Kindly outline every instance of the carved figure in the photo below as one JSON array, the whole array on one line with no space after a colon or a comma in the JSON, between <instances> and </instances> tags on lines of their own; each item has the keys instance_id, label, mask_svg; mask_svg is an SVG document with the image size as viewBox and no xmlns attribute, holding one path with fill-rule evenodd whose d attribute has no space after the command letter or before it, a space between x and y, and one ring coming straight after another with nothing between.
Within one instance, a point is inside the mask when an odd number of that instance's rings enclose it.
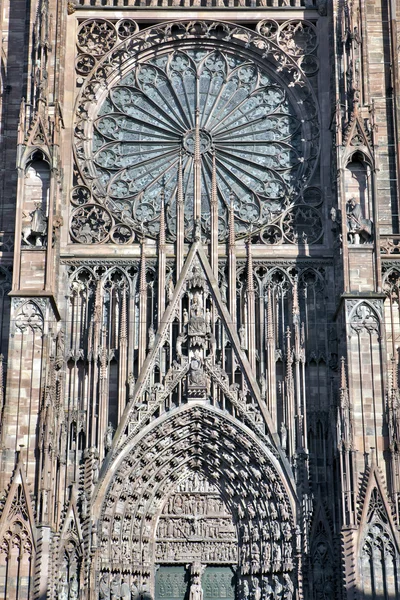
<instances>
[{"instance_id":1,"label":"carved figure","mask_svg":"<svg viewBox=\"0 0 400 600\"><path fill-rule=\"evenodd\" d=\"M169 279L168 286L168 292L167 290L168 296L168 301L171 302L173 297L174 291L174 286L173 282L172 277Z\"/></svg>"},{"instance_id":2,"label":"carved figure","mask_svg":"<svg viewBox=\"0 0 400 600\"><path fill-rule=\"evenodd\" d=\"M288 449L287 448L287 430L286 426L284 422L282 422L281 425L280 429L281 445L284 450Z\"/></svg>"},{"instance_id":3,"label":"carved figure","mask_svg":"<svg viewBox=\"0 0 400 600\"><path fill-rule=\"evenodd\" d=\"M261 600L261 587L260 589L258 578L253 578L253 596L254 600Z\"/></svg>"},{"instance_id":4,"label":"carved figure","mask_svg":"<svg viewBox=\"0 0 400 600\"><path fill-rule=\"evenodd\" d=\"M153 325L150 325L148 332L148 350L152 350L154 346L155 342L155 331Z\"/></svg>"},{"instance_id":5,"label":"carved figure","mask_svg":"<svg viewBox=\"0 0 400 600\"><path fill-rule=\"evenodd\" d=\"M346 209L347 217L347 225L349 240L351 244L367 243L371 241L372 233L372 220L364 218L364 216L360 204L356 198L352 196L347 203Z\"/></svg>"},{"instance_id":6,"label":"carved figure","mask_svg":"<svg viewBox=\"0 0 400 600\"><path fill-rule=\"evenodd\" d=\"M266 379L264 375L265 374L261 374L259 379L260 387L261 398L264 400L266 399Z\"/></svg>"},{"instance_id":7,"label":"carved figure","mask_svg":"<svg viewBox=\"0 0 400 600\"><path fill-rule=\"evenodd\" d=\"M23 211L22 232L22 240L26 245L31 246L41 247L44 245L47 232L47 218L41 207L41 203L37 202L35 205L35 210L28 215L25 211Z\"/></svg>"},{"instance_id":8,"label":"carved figure","mask_svg":"<svg viewBox=\"0 0 400 600\"><path fill-rule=\"evenodd\" d=\"M97 453L93 455L92 472L92 480L93 484L96 484L98 480L99 474L99 458L97 454Z\"/></svg>"},{"instance_id":9,"label":"carved figure","mask_svg":"<svg viewBox=\"0 0 400 600\"><path fill-rule=\"evenodd\" d=\"M190 588L189 600L203 600L203 593L201 584L200 579L200 577L196 575L194 578Z\"/></svg>"},{"instance_id":10,"label":"carved figure","mask_svg":"<svg viewBox=\"0 0 400 600\"><path fill-rule=\"evenodd\" d=\"M113 579L111 581L110 588L111 600L120 600L121 598L121 576L118 572Z\"/></svg>"},{"instance_id":11,"label":"carved figure","mask_svg":"<svg viewBox=\"0 0 400 600\"><path fill-rule=\"evenodd\" d=\"M131 600L131 591L129 585L125 579L122 579L121 584L120 592L121 596L121 600Z\"/></svg>"},{"instance_id":12,"label":"carved figure","mask_svg":"<svg viewBox=\"0 0 400 600\"><path fill-rule=\"evenodd\" d=\"M246 329L244 325L245 324L242 324L239 329L239 333L240 345L241 349L245 350L247 349L246 340Z\"/></svg>"},{"instance_id":13,"label":"carved figure","mask_svg":"<svg viewBox=\"0 0 400 600\"><path fill-rule=\"evenodd\" d=\"M99 600L110 600L110 588L108 574L104 572L101 576L99 586Z\"/></svg>"},{"instance_id":14,"label":"carved figure","mask_svg":"<svg viewBox=\"0 0 400 600\"><path fill-rule=\"evenodd\" d=\"M57 587L57 599L60 600L68 600L69 590L69 588L67 578L67 574L63 572L60 577Z\"/></svg>"},{"instance_id":15,"label":"carved figure","mask_svg":"<svg viewBox=\"0 0 400 600\"><path fill-rule=\"evenodd\" d=\"M35 203L35 210L31 214L32 219L31 224L31 236L35 239L34 246L43 246L45 238L45 234L47 233L47 218L42 208L40 203Z\"/></svg>"},{"instance_id":16,"label":"carved figure","mask_svg":"<svg viewBox=\"0 0 400 600\"><path fill-rule=\"evenodd\" d=\"M244 600L248 600L250 594L249 587L247 580L244 580L243 583L243 598Z\"/></svg>"},{"instance_id":17,"label":"carved figure","mask_svg":"<svg viewBox=\"0 0 400 600\"><path fill-rule=\"evenodd\" d=\"M193 358L190 363L189 380L189 384L192 386L197 386L202 387L206 385L206 378L200 362L197 358Z\"/></svg>"},{"instance_id":18,"label":"carved figure","mask_svg":"<svg viewBox=\"0 0 400 600\"><path fill-rule=\"evenodd\" d=\"M287 573L284 573L283 578L284 582L283 597L286 600L292 600L294 593L294 586L292 581L290 577Z\"/></svg>"},{"instance_id":19,"label":"carved figure","mask_svg":"<svg viewBox=\"0 0 400 600\"><path fill-rule=\"evenodd\" d=\"M181 361L183 355L182 352L182 344L186 342L187 336L182 333L180 333L177 338L176 343L176 352L178 360Z\"/></svg>"},{"instance_id":20,"label":"carved figure","mask_svg":"<svg viewBox=\"0 0 400 600\"><path fill-rule=\"evenodd\" d=\"M73 574L70 581L69 588L69 600L77 600L79 592L79 586L76 574Z\"/></svg>"},{"instance_id":21,"label":"carved figure","mask_svg":"<svg viewBox=\"0 0 400 600\"><path fill-rule=\"evenodd\" d=\"M109 424L106 430L105 435L104 446L105 444L105 449L107 452L111 449L114 432L114 429L110 421Z\"/></svg>"},{"instance_id":22,"label":"carved figure","mask_svg":"<svg viewBox=\"0 0 400 600\"><path fill-rule=\"evenodd\" d=\"M272 578L274 582L274 600L280 600L282 596L283 588L283 587L277 575L273 575Z\"/></svg>"}]
</instances>

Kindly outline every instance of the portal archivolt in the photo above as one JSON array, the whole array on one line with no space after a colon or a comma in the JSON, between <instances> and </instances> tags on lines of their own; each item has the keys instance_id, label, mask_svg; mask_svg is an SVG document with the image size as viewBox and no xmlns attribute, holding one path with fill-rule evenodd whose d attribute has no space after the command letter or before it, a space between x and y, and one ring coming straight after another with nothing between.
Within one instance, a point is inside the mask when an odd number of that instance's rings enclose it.
<instances>
[{"instance_id":1,"label":"portal archivolt","mask_svg":"<svg viewBox=\"0 0 400 600\"><path fill-rule=\"evenodd\" d=\"M96 506L99 514L97 565L103 581L108 578L111 583L118 573L140 585L153 589L155 567L164 564L194 564L198 570L208 565L233 566L238 569L240 589L293 585L292 577L296 564L296 539L294 500L275 457L261 445L247 428L215 408L198 403L191 403L160 417L129 447L124 449L109 468L97 494Z\"/></svg>"}]
</instances>

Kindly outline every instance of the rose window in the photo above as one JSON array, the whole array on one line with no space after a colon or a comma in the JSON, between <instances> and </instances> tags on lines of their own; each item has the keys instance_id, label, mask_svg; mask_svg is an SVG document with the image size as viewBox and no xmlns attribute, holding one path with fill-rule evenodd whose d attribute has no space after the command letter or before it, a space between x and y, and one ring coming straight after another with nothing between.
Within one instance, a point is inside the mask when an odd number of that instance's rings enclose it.
<instances>
[{"instance_id":1,"label":"rose window","mask_svg":"<svg viewBox=\"0 0 400 600\"><path fill-rule=\"evenodd\" d=\"M298 114L295 102L275 75L246 56L229 50L196 47L165 52L141 62L111 88L94 120L91 158L88 168L98 194L104 198L105 205L117 222L153 237L158 236L162 194L164 196L168 239L173 240L176 234L176 205L180 172L185 204L185 235L190 239L193 229L194 191L194 164L198 142L201 176L201 222L204 235L210 231L210 208L214 155L219 219L219 235L221 240L226 239L228 232L228 209L234 207L236 235L240 236L275 219L298 197L310 176L315 157L311 155L305 121Z\"/></svg>"}]
</instances>

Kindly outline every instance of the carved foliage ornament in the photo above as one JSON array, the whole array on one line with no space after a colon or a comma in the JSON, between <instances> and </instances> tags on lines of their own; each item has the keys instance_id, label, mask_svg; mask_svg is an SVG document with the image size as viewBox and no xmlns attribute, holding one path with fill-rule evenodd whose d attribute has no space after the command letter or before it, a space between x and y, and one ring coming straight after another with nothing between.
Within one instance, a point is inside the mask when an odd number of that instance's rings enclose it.
<instances>
[{"instance_id":1,"label":"carved foliage ornament","mask_svg":"<svg viewBox=\"0 0 400 600\"><path fill-rule=\"evenodd\" d=\"M126 39L105 56L84 84L77 104L75 138L76 160L87 194L73 190L72 203L79 206L72 215L71 233L74 241L85 244L90 237L89 228L94 227L91 243L106 242L112 228L119 224L124 227L121 243L132 240L134 229L152 237L158 236L162 189L164 191L168 239L173 241L176 234L176 207L180 171L185 205L185 230L189 239L193 231L194 170L196 126L199 132L202 199L202 230L207 235L210 231L210 202L213 152L215 154L220 240L226 239L228 232L228 209L233 201L236 235L244 235L251 229L278 219L284 210L300 199L300 195L314 169L318 153L318 126L317 111L312 90L295 61L275 43L251 31L224 23L191 23L166 24L142 31ZM87 40L82 57L81 71L88 70L101 37L93 23L87 22L93 41ZM101 205L101 221L107 220L107 232L97 228L93 205ZM106 40L112 31L104 21ZM157 55L150 50L157 45ZM122 73L116 81L115 72ZM88 51L89 42L94 50Z\"/></svg>"}]
</instances>

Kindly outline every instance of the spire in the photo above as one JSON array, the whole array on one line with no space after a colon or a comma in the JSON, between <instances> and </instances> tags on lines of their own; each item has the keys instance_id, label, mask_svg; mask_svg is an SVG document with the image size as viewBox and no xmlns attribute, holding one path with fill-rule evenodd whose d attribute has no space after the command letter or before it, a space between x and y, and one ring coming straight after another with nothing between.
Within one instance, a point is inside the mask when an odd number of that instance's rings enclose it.
<instances>
[{"instance_id":1,"label":"spire","mask_svg":"<svg viewBox=\"0 0 400 600\"><path fill-rule=\"evenodd\" d=\"M292 360L291 337L291 333L289 325L286 330L286 377L289 382L293 382Z\"/></svg>"},{"instance_id":2,"label":"spire","mask_svg":"<svg viewBox=\"0 0 400 600\"><path fill-rule=\"evenodd\" d=\"M345 358L342 356L340 360L340 387L341 391L343 391L347 390L346 367L345 369Z\"/></svg>"}]
</instances>

